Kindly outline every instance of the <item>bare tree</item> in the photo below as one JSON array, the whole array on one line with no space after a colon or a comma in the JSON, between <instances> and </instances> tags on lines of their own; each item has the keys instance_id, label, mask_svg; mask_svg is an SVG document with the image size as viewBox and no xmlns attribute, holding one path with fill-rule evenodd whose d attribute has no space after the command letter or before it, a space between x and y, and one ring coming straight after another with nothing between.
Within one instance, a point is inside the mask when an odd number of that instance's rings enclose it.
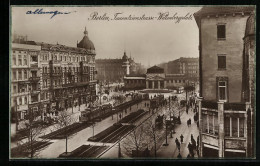
<instances>
[{"instance_id":1,"label":"bare tree","mask_svg":"<svg viewBox=\"0 0 260 166\"><path fill-rule=\"evenodd\" d=\"M60 111L58 116L57 118L57 122L58 122L56 126L55 127L59 129L65 128L64 129L66 130L65 133L64 137L66 141L66 149L65 153L67 154L67 153L68 137L70 136L68 132L67 133L68 126L75 122L77 120L71 116L73 116L74 115L70 115L67 111Z\"/></svg>"},{"instance_id":2,"label":"bare tree","mask_svg":"<svg viewBox=\"0 0 260 166\"><path fill-rule=\"evenodd\" d=\"M144 132L145 130L143 125L141 125L134 129L133 130L126 138L123 142L122 146L123 146L126 151L126 152L129 156L132 155L133 155L133 151L135 150L138 157L139 152L144 148L147 147L147 142L145 132Z\"/></svg>"},{"instance_id":3,"label":"bare tree","mask_svg":"<svg viewBox=\"0 0 260 166\"><path fill-rule=\"evenodd\" d=\"M39 150L39 146L36 145L40 143L45 141L42 139L37 139L42 135L44 127L42 123L38 123L38 122L36 119L35 111L34 113L33 110L29 109L29 111L26 117L25 126L24 130L26 134L25 137L26 138L19 141L18 140L17 147L11 150L11 153L12 157L19 156L28 156L31 158L32 158L38 155Z\"/></svg>"},{"instance_id":4,"label":"bare tree","mask_svg":"<svg viewBox=\"0 0 260 166\"><path fill-rule=\"evenodd\" d=\"M145 122L145 130L146 128L145 132L153 143L154 157L156 157L156 154L158 141L160 137L160 133L158 129L156 127L155 122L153 122L153 121L151 118L149 119Z\"/></svg>"}]
</instances>

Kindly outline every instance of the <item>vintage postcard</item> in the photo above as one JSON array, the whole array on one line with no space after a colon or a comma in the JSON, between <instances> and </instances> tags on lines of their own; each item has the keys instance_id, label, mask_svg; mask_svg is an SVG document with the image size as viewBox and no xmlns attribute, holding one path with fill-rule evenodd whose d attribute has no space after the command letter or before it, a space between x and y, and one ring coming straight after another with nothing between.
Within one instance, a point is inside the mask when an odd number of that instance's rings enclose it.
<instances>
[{"instance_id":1,"label":"vintage postcard","mask_svg":"<svg viewBox=\"0 0 260 166\"><path fill-rule=\"evenodd\" d=\"M255 108L255 24L256 6L93 6L10 6L10 66L9 70L10 76L9 84L10 90L10 159L143 159L255 159L255 137L256 133Z\"/></svg>"}]
</instances>

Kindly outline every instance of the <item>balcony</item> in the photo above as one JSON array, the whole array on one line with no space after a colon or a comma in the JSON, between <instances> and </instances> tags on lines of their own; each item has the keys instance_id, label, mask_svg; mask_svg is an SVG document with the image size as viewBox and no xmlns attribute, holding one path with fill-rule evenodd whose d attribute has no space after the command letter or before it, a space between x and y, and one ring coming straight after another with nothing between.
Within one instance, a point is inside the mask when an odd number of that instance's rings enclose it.
<instances>
[{"instance_id":1,"label":"balcony","mask_svg":"<svg viewBox=\"0 0 260 166\"><path fill-rule=\"evenodd\" d=\"M30 95L36 95L40 93L40 90L38 89L32 89L30 93L32 94Z\"/></svg>"},{"instance_id":2,"label":"balcony","mask_svg":"<svg viewBox=\"0 0 260 166\"><path fill-rule=\"evenodd\" d=\"M224 103L224 110L230 110L241 111L245 111L246 109L246 104L242 103Z\"/></svg>"},{"instance_id":3,"label":"balcony","mask_svg":"<svg viewBox=\"0 0 260 166\"><path fill-rule=\"evenodd\" d=\"M29 81L33 82L37 82L40 81L40 77L31 77L30 76Z\"/></svg>"},{"instance_id":4,"label":"balcony","mask_svg":"<svg viewBox=\"0 0 260 166\"><path fill-rule=\"evenodd\" d=\"M50 73L50 76L54 77L58 77L62 76L62 73Z\"/></svg>"},{"instance_id":5,"label":"balcony","mask_svg":"<svg viewBox=\"0 0 260 166\"><path fill-rule=\"evenodd\" d=\"M50 62L48 63L53 64L60 64L61 62L61 60L50 60Z\"/></svg>"},{"instance_id":6,"label":"balcony","mask_svg":"<svg viewBox=\"0 0 260 166\"><path fill-rule=\"evenodd\" d=\"M31 62L30 65L31 68L38 68L38 63L36 62Z\"/></svg>"},{"instance_id":7,"label":"balcony","mask_svg":"<svg viewBox=\"0 0 260 166\"><path fill-rule=\"evenodd\" d=\"M217 111L218 107L218 103L213 101L209 101L203 100L201 104L202 104L202 108L216 109Z\"/></svg>"},{"instance_id":8,"label":"balcony","mask_svg":"<svg viewBox=\"0 0 260 166\"><path fill-rule=\"evenodd\" d=\"M243 103L224 103L224 110L228 110L241 111L245 111L246 109L246 105ZM213 101L207 101L203 100L202 103L202 108L206 108L218 110L218 103Z\"/></svg>"}]
</instances>

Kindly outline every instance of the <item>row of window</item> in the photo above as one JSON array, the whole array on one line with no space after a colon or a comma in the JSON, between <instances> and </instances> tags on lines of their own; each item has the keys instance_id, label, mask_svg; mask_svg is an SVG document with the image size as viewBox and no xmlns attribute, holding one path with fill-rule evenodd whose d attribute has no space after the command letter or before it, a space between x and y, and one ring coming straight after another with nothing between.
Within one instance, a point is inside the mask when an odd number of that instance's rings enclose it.
<instances>
[{"instance_id":1,"label":"row of window","mask_svg":"<svg viewBox=\"0 0 260 166\"><path fill-rule=\"evenodd\" d=\"M225 116L224 121L224 126L225 136L230 137L244 137L244 128L245 122L244 117L231 117ZM208 112L208 114L202 114L202 131L203 133L207 133L213 135L218 135L219 126L218 121L218 116L219 115Z\"/></svg>"},{"instance_id":2,"label":"row of window","mask_svg":"<svg viewBox=\"0 0 260 166\"><path fill-rule=\"evenodd\" d=\"M17 105L24 105L28 103L27 97L25 96L23 97L18 97L18 98L13 100L14 105L17 101Z\"/></svg>"},{"instance_id":3,"label":"row of window","mask_svg":"<svg viewBox=\"0 0 260 166\"><path fill-rule=\"evenodd\" d=\"M75 72L73 73L77 72L80 72L80 67L64 67L64 71L67 72ZM53 67L53 72L56 73L62 73L63 69L63 67ZM48 67L42 67L43 74L44 73L49 73L50 68ZM84 65L83 70L84 72L88 72L89 71L89 67L85 66Z\"/></svg>"},{"instance_id":4,"label":"row of window","mask_svg":"<svg viewBox=\"0 0 260 166\"><path fill-rule=\"evenodd\" d=\"M140 80L136 79L138 80L125 80L127 84L128 83L143 83L144 85L145 81L146 80Z\"/></svg>"},{"instance_id":5,"label":"row of window","mask_svg":"<svg viewBox=\"0 0 260 166\"><path fill-rule=\"evenodd\" d=\"M185 83L185 80L168 80L167 83L175 83L173 82L178 83Z\"/></svg>"},{"instance_id":6,"label":"row of window","mask_svg":"<svg viewBox=\"0 0 260 166\"><path fill-rule=\"evenodd\" d=\"M196 65L197 67L198 63L186 63L189 65ZM185 63L184 62L184 64L185 64Z\"/></svg>"},{"instance_id":7,"label":"row of window","mask_svg":"<svg viewBox=\"0 0 260 166\"><path fill-rule=\"evenodd\" d=\"M41 60L48 61L52 59L53 60L57 60L71 62L81 62L79 61L91 62L95 60L94 57L88 56L80 56L82 57L76 56L78 57L72 56L74 57L63 55L52 55L52 58L48 57L50 56L46 54L45 55L41 55Z\"/></svg>"},{"instance_id":8,"label":"row of window","mask_svg":"<svg viewBox=\"0 0 260 166\"><path fill-rule=\"evenodd\" d=\"M12 64L16 66L16 65L20 66L24 66L22 65L27 66L28 64L27 54L26 56L25 54L22 58L22 55L18 55L18 64L17 62L16 55L13 55Z\"/></svg>"},{"instance_id":9,"label":"row of window","mask_svg":"<svg viewBox=\"0 0 260 166\"><path fill-rule=\"evenodd\" d=\"M28 79L28 71L26 70L18 70L18 80L24 80ZM13 80L17 80L17 70L13 70L12 74L12 78Z\"/></svg>"},{"instance_id":10,"label":"row of window","mask_svg":"<svg viewBox=\"0 0 260 166\"><path fill-rule=\"evenodd\" d=\"M26 54L28 52L24 51L17 51L13 50L13 53L25 53Z\"/></svg>"}]
</instances>

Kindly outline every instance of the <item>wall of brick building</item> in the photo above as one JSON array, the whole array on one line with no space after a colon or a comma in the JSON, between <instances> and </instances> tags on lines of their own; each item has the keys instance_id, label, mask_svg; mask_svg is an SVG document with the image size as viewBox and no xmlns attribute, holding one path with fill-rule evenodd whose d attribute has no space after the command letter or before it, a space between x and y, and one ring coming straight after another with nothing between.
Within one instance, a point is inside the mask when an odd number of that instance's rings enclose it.
<instances>
[{"instance_id":1,"label":"wall of brick building","mask_svg":"<svg viewBox=\"0 0 260 166\"><path fill-rule=\"evenodd\" d=\"M228 98L229 102L241 102L242 78L243 42L243 38L245 33L246 21L248 16L237 15L235 16L221 16L217 17L203 18L201 21L202 35L201 33L202 56L202 80L203 96L205 100L217 101L216 94L216 77L228 77ZM226 24L226 40L217 40L217 23L222 23ZM218 70L218 54L226 54L226 70Z\"/></svg>"}]
</instances>

